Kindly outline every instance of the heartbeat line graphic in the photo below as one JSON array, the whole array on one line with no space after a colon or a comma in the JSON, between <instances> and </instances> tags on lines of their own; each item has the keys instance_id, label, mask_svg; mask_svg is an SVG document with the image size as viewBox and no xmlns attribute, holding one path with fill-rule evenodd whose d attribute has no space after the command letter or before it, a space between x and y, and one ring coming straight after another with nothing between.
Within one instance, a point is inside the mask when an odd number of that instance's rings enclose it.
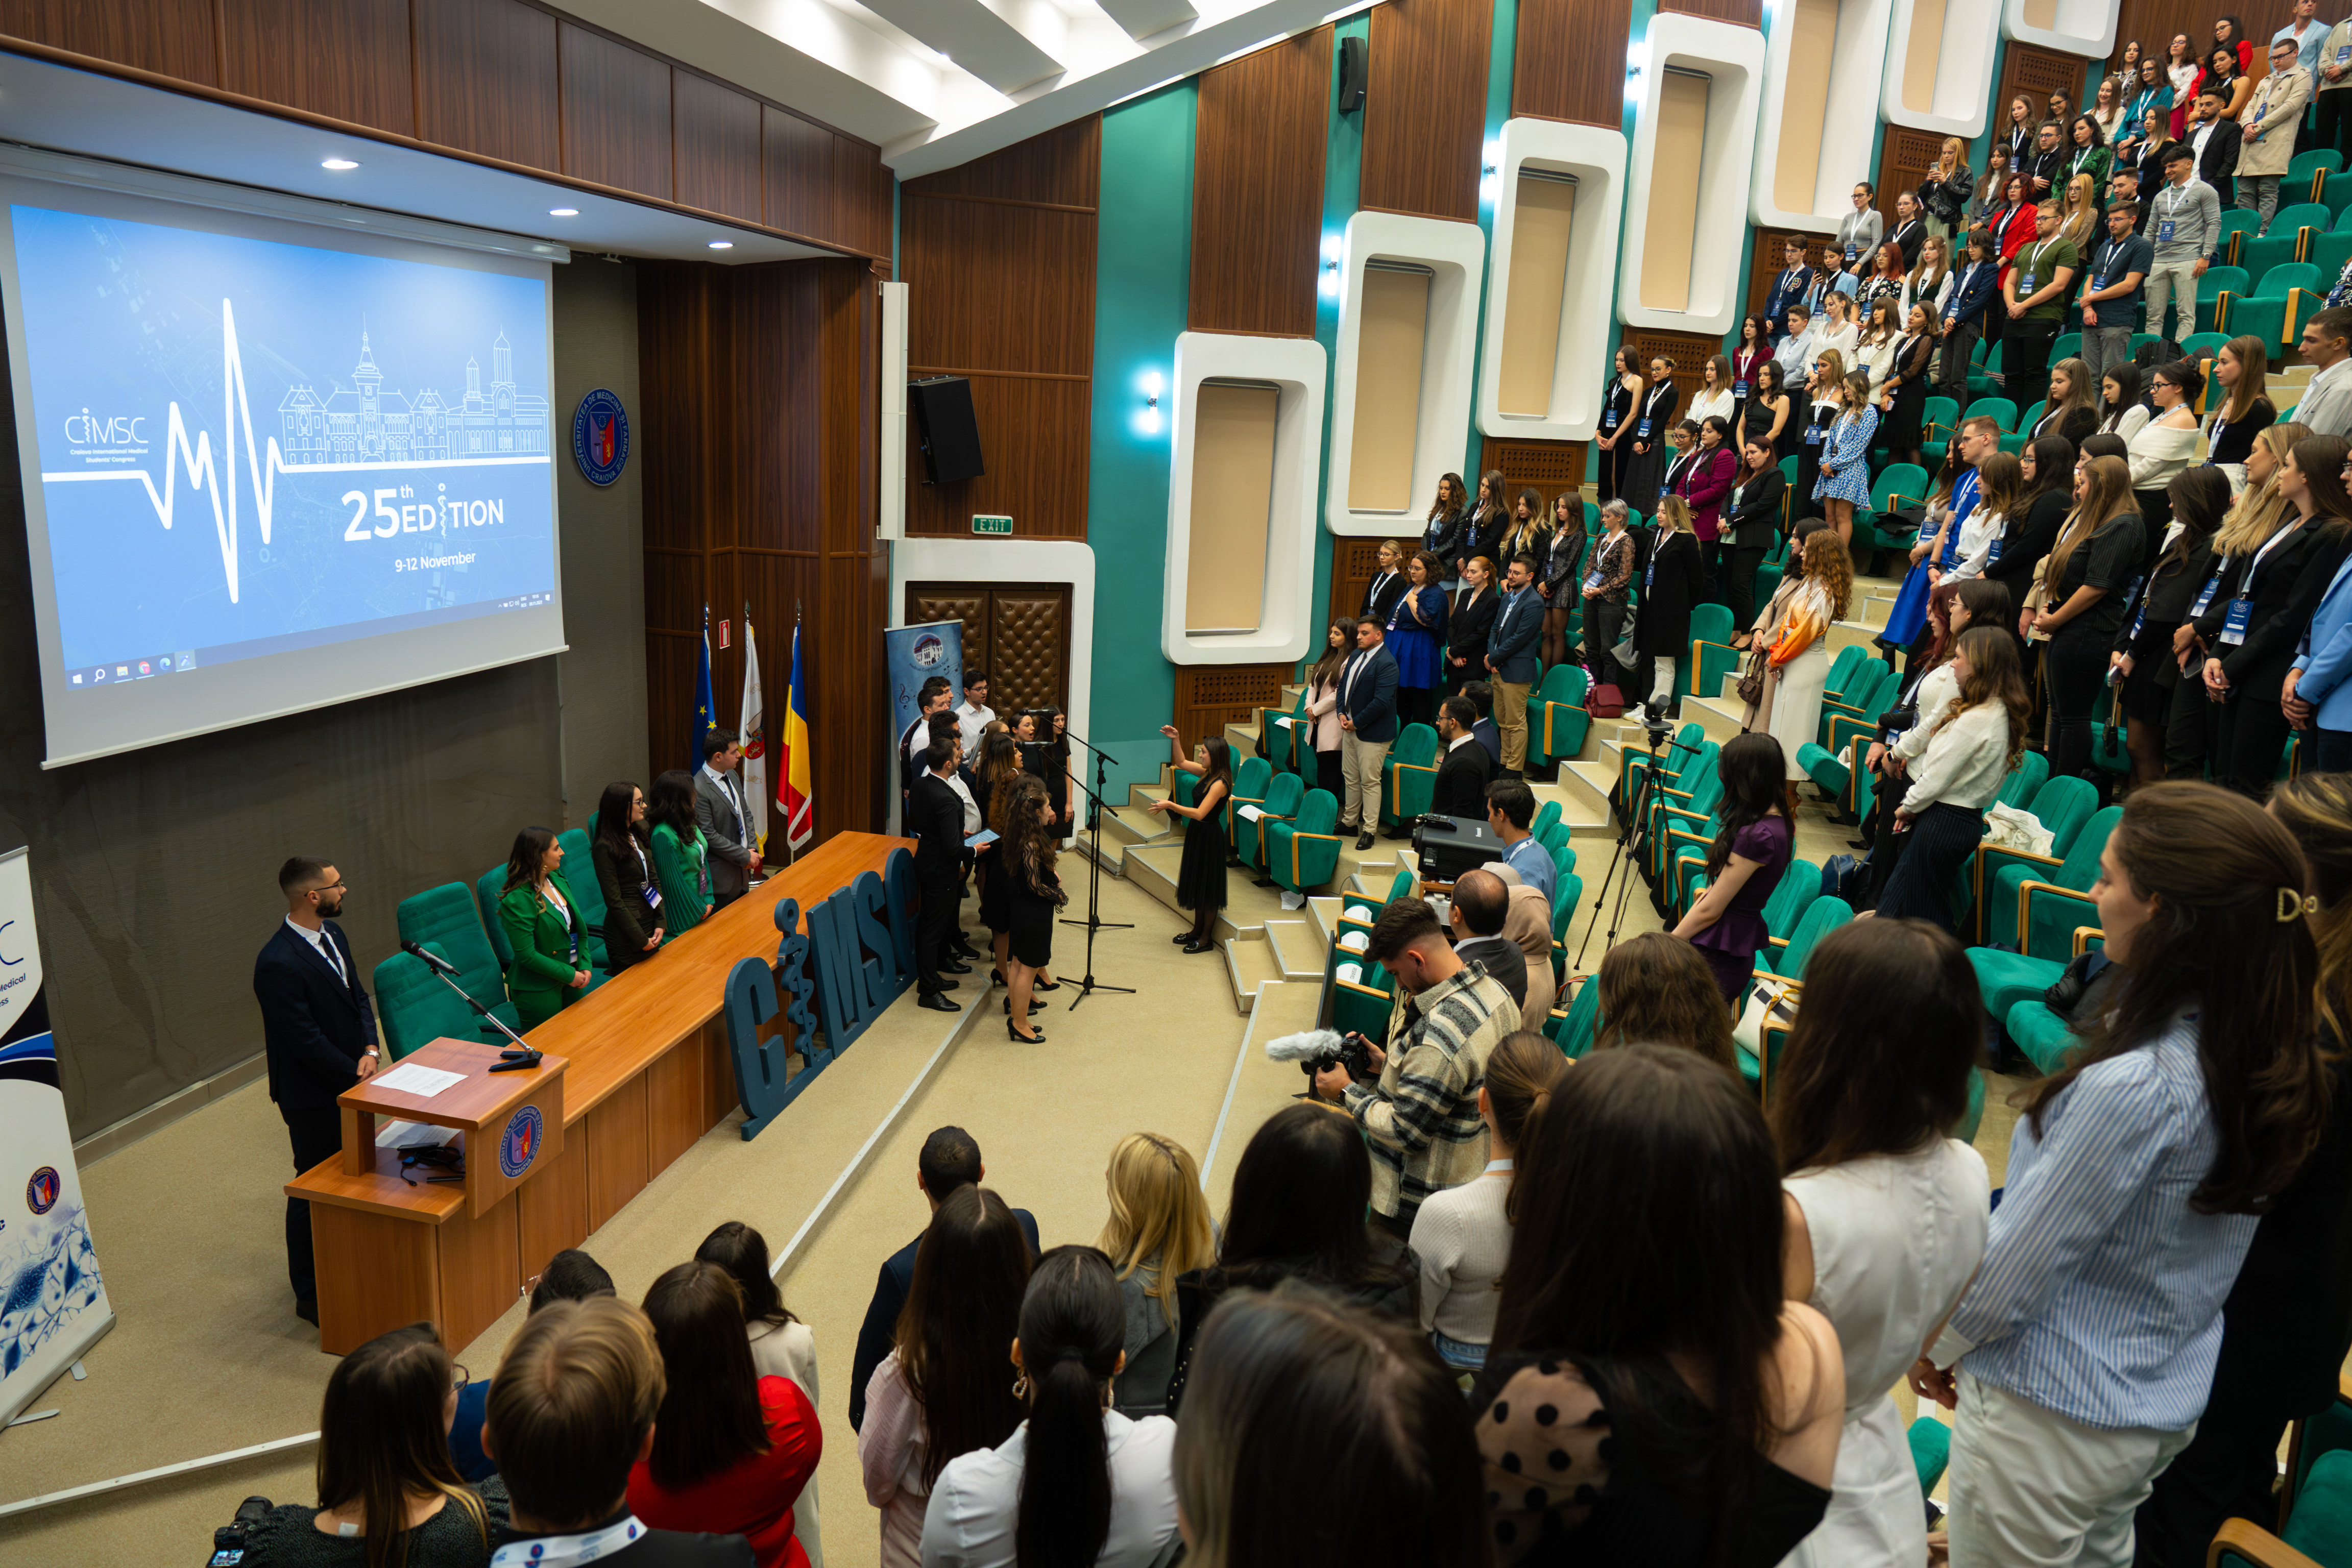
<instances>
[{"instance_id":1,"label":"heartbeat line graphic","mask_svg":"<svg viewBox=\"0 0 2352 1568\"><path fill-rule=\"evenodd\" d=\"M204 493L209 500L229 597L235 604L240 595L236 438L240 425L260 542L265 548L271 542L276 476L282 473L310 474L436 470L547 464L544 455L400 462L356 462L338 464L286 464L276 436L266 437L257 448L251 419L232 301L224 298L222 311L224 366L224 477L215 465L208 431L199 430L192 446L179 402L169 404L162 491L147 469L43 472L43 483L137 482L142 486L159 522L166 531L173 527L178 477L184 469L192 492Z\"/></svg>"}]
</instances>

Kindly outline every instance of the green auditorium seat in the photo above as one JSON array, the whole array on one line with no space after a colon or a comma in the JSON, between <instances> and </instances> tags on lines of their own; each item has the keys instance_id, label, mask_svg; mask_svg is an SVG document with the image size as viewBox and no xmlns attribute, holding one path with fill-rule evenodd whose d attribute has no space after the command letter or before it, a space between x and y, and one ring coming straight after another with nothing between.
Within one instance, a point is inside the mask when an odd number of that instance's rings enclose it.
<instances>
[{"instance_id":1,"label":"green auditorium seat","mask_svg":"<svg viewBox=\"0 0 2352 1568\"><path fill-rule=\"evenodd\" d=\"M1677 661L1676 697L1692 695L1714 696L1723 676L1737 669L1739 655L1728 646L1734 632L1727 605L1705 601L1693 607L1690 622L1691 643L1685 657Z\"/></svg>"},{"instance_id":2,"label":"green auditorium seat","mask_svg":"<svg viewBox=\"0 0 2352 1568\"><path fill-rule=\"evenodd\" d=\"M474 885L477 908L502 974L513 966L514 955L499 916L499 904L503 893L508 867L502 862L477 879Z\"/></svg>"},{"instance_id":3,"label":"green auditorium seat","mask_svg":"<svg viewBox=\"0 0 2352 1568\"><path fill-rule=\"evenodd\" d=\"M1590 728L1591 716L1584 705L1591 677L1583 666L1563 663L1548 670L1538 692L1531 696L1528 710L1529 763L1545 768L1579 756Z\"/></svg>"},{"instance_id":4,"label":"green auditorium seat","mask_svg":"<svg viewBox=\"0 0 2352 1568\"><path fill-rule=\"evenodd\" d=\"M1265 852L1268 873L1281 888L1302 894L1330 883L1337 875L1341 841L1337 831L1338 803L1330 792L1318 789L1306 791L1291 818L1266 823Z\"/></svg>"},{"instance_id":5,"label":"green auditorium seat","mask_svg":"<svg viewBox=\"0 0 2352 1568\"><path fill-rule=\"evenodd\" d=\"M1272 767L1264 758L1249 757L1236 760L1233 765L1234 781L1223 815L1223 823L1228 847L1238 844L1238 828L1249 825L1236 815L1240 806L1263 803L1272 777Z\"/></svg>"},{"instance_id":6,"label":"green auditorium seat","mask_svg":"<svg viewBox=\"0 0 2352 1568\"><path fill-rule=\"evenodd\" d=\"M466 992L489 1009L509 1030L518 1027L519 1018L507 998L503 969L490 944L472 895L464 884L453 882L403 899L396 910L396 922L401 940L435 945L459 971L456 978ZM485 1038L504 1039L478 1020L478 1031Z\"/></svg>"},{"instance_id":7,"label":"green auditorium seat","mask_svg":"<svg viewBox=\"0 0 2352 1568\"><path fill-rule=\"evenodd\" d=\"M1978 912L1976 928L1979 941L1999 945L2017 944L2017 890L2029 881L2043 881L2086 893L2097 877L2097 857L2122 809L2115 806L2095 814L2097 789L2084 779L2062 778L2049 780L2034 796L2030 810L2053 835L2052 852L2047 855L1988 844L1973 855L1965 875Z\"/></svg>"},{"instance_id":8,"label":"green auditorium seat","mask_svg":"<svg viewBox=\"0 0 2352 1568\"><path fill-rule=\"evenodd\" d=\"M1392 826L1429 810L1441 747L1435 730L1426 724L1410 724L1403 726L1384 763L1381 823Z\"/></svg>"},{"instance_id":9,"label":"green auditorium seat","mask_svg":"<svg viewBox=\"0 0 2352 1568\"><path fill-rule=\"evenodd\" d=\"M1243 864L1254 871L1271 865L1269 831L1276 822L1294 817L1307 789L1299 777L1292 772L1273 773L1267 785L1265 797L1255 807L1260 814L1256 821L1236 815L1234 844Z\"/></svg>"},{"instance_id":10,"label":"green auditorium seat","mask_svg":"<svg viewBox=\"0 0 2352 1568\"><path fill-rule=\"evenodd\" d=\"M1555 1007L1548 1021L1546 1032L1570 1060L1577 1060L1589 1052L1600 1025L1598 976L1588 977L1565 1007Z\"/></svg>"},{"instance_id":11,"label":"green auditorium seat","mask_svg":"<svg viewBox=\"0 0 2352 1568\"><path fill-rule=\"evenodd\" d=\"M2028 904L2024 949L2016 953L1980 946L1967 950L1986 1009L1991 1017L2004 1019L2020 1002L2038 999L2061 977L2071 960L2091 946L2099 945L2097 907L2088 894L2035 883L2021 890L2021 901Z\"/></svg>"},{"instance_id":12,"label":"green auditorium seat","mask_svg":"<svg viewBox=\"0 0 2352 1568\"><path fill-rule=\"evenodd\" d=\"M434 1039L447 1038L471 1042L480 1038L477 1015L424 962L404 952L397 952L374 967L372 984L375 1011L381 1026L387 1062L396 1061ZM425 949L447 962L447 956L438 943L425 943Z\"/></svg>"},{"instance_id":13,"label":"green auditorium seat","mask_svg":"<svg viewBox=\"0 0 2352 1568\"><path fill-rule=\"evenodd\" d=\"M593 863L590 831L574 828L557 835L565 854L561 868L586 934L586 944L595 971L609 971L611 967L603 935L607 908Z\"/></svg>"},{"instance_id":14,"label":"green auditorium seat","mask_svg":"<svg viewBox=\"0 0 2352 1568\"><path fill-rule=\"evenodd\" d=\"M2032 798L2048 778L2049 763L2045 753L2027 750L2007 774L1996 800L1999 804L2020 806Z\"/></svg>"}]
</instances>

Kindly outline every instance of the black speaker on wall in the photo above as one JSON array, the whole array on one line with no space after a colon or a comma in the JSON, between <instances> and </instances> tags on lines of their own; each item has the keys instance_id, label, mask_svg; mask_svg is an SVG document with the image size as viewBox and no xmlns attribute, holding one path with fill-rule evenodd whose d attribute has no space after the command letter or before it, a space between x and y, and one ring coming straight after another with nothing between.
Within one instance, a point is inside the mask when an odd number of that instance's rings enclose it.
<instances>
[{"instance_id":1,"label":"black speaker on wall","mask_svg":"<svg viewBox=\"0 0 2352 1568\"><path fill-rule=\"evenodd\" d=\"M950 484L984 475L985 469L968 379L939 375L909 382L908 392L924 462L926 484Z\"/></svg>"},{"instance_id":2,"label":"black speaker on wall","mask_svg":"<svg viewBox=\"0 0 2352 1568\"><path fill-rule=\"evenodd\" d=\"M1364 100L1368 73L1368 43L1364 37L1350 36L1340 39L1339 61L1338 110L1342 114L1351 113L1360 108Z\"/></svg>"}]
</instances>

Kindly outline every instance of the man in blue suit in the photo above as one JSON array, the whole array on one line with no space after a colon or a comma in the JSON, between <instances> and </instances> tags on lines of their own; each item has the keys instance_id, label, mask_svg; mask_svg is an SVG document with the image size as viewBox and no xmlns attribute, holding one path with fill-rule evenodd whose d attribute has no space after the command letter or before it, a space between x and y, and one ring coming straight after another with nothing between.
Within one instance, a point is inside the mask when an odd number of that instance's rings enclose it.
<instances>
[{"instance_id":1,"label":"man in blue suit","mask_svg":"<svg viewBox=\"0 0 2352 1568\"><path fill-rule=\"evenodd\" d=\"M278 877L289 912L257 957L253 984L262 1015L269 1092L288 1127L298 1176L339 1155L342 1147L338 1095L375 1071L379 1060L377 1022L349 943L332 918L341 912L346 884L332 864L297 856L285 862ZM308 1200L289 1197L286 1211L286 1244L297 1316L318 1323L312 1237Z\"/></svg>"},{"instance_id":2,"label":"man in blue suit","mask_svg":"<svg viewBox=\"0 0 2352 1568\"><path fill-rule=\"evenodd\" d=\"M1801 238L1790 237L1784 246L1785 266L1769 296L1765 314L1768 340L1776 344L1785 334L1784 325L1790 309L1803 303L1813 278L1812 270L1805 265L1805 248Z\"/></svg>"},{"instance_id":3,"label":"man in blue suit","mask_svg":"<svg viewBox=\"0 0 2352 1568\"><path fill-rule=\"evenodd\" d=\"M1535 563L1524 553L1512 560L1506 577L1506 592L1491 632L1486 662L1495 692L1495 719L1503 743L1499 778L1515 779L1523 777L1528 738L1526 710L1528 694L1539 673L1536 647L1545 613L1540 596L1531 588Z\"/></svg>"},{"instance_id":4,"label":"man in blue suit","mask_svg":"<svg viewBox=\"0 0 2352 1568\"><path fill-rule=\"evenodd\" d=\"M1358 651L1348 658L1340 677L1337 702L1341 731L1340 745L1345 796L1339 824L1343 834L1351 828L1359 831L1358 851L1370 850L1380 818L1382 774L1387 755L1399 732L1396 703L1400 674L1394 657L1384 647L1382 623L1369 615L1358 621L1356 635Z\"/></svg>"}]
</instances>

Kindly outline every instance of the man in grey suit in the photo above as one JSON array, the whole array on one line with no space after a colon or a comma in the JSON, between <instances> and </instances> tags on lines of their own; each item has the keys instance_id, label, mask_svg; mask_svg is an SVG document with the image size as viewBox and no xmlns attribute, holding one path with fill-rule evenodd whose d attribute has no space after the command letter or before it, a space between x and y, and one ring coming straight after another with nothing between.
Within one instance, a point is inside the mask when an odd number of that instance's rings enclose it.
<instances>
[{"instance_id":1,"label":"man in grey suit","mask_svg":"<svg viewBox=\"0 0 2352 1568\"><path fill-rule=\"evenodd\" d=\"M716 907L722 908L744 895L752 874L761 870L762 859L752 841L752 830L737 768L743 754L735 736L715 729L707 733L702 746L706 763L695 779L697 821L708 844L708 862Z\"/></svg>"},{"instance_id":2,"label":"man in grey suit","mask_svg":"<svg viewBox=\"0 0 2352 1568\"><path fill-rule=\"evenodd\" d=\"M1495 718L1502 741L1500 778L1522 777L1528 746L1527 701L1539 671L1536 645L1545 614L1540 594L1533 591L1534 561L1524 553L1511 561L1506 580L1507 590L1490 636L1486 662L1495 694Z\"/></svg>"}]
</instances>

